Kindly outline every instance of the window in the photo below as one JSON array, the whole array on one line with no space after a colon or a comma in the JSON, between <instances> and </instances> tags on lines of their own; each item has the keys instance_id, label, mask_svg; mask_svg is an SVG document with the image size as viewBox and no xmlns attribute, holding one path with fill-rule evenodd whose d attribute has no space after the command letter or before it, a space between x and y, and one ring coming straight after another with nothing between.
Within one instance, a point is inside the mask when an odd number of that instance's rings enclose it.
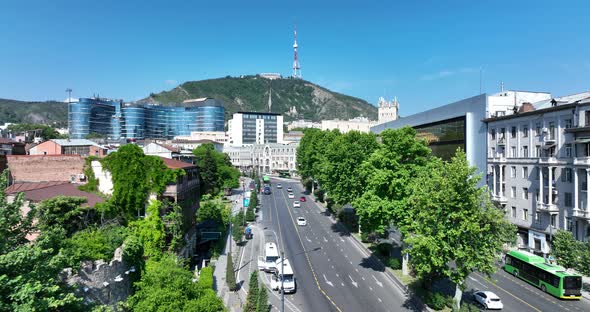
<instances>
[{"instance_id":1,"label":"window","mask_svg":"<svg viewBox=\"0 0 590 312\"><path fill-rule=\"evenodd\" d=\"M515 178L516 176L516 166L511 166L511 172L510 170L511 174L511 178Z\"/></svg>"},{"instance_id":2,"label":"window","mask_svg":"<svg viewBox=\"0 0 590 312\"><path fill-rule=\"evenodd\" d=\"M536 190L535 195L535 201L538 202L539 202L539 190Z\"/></svg>"},{"instance_id":3,"label":"window","mask_svg":"<svg viewBox=\"0 0 590 312\"><path fill-rule=\"evenodd\" d=\"M511 187L511 198L516 198L516 187L512 186L514 187Z\"/></svg>"},{"instance_id":4,"label":"window","mask_svg":"<svg viewBox=\"0 0 590 312\"><path fill-rule=\"evenodd\" d=\"M565 126L564 124L565 129L573 128L572 127L572 119L566 119L564 120Z\"/></svg>"},{"instance_id":5,"label":"window","mask_svg":"<svg viewBox=\"0 0 590 312\"><path fill-rule=\"evenodd\" d=\"M572 193L566 192L565 191L564 202L565 206L568 207L572 207Z\"/></svg>"},{"instance_id":6,"label":"window","mask_svg":"<svg viewBox=\"0 0 590 312\"><path fill-rule=\"evenodd\" d=\"M524 179L528 179L529 174L528 171L528 167L526 166L524 166L522 172L522 178Z\"/></svg>"},{"instance_id":7,"label":"window","mask_svg":"<svg viewBox=\"0 0 590 312\"><path fill-rule=\"evenodd\" d=\"M528 146L523 146L523 153L522 157L527 158L529 157L528 148Z\"/></svg>"},{"instance_id":8,"label":"window","mask_svg":"<svg viewBox=\"0 0 590 312\"><path fill-rule=\"evenodd\" d=\"M514 206L511 207L512 213L512 217L515 218L516 218L516 207Z\"/></svg>"},{"instance_id":9,"label":"window","mask_svg":"<svg viewBox=\"0 0 590 312\"><path fill-rule=\"evenodd\" d=\"M500 138L498 139L503 140L505 137L505 128L501 128L500 133Z\"/></svg>"},{"instance_id":10,"label":"window","mask_svg":"<svg viewBox=\"0 0 590 312\"><path fill-rule=\"evenodd\" d=\"M541 157L541 149L539 145L536 145L535 149L535 153L534 157Z\"/></svg>"},{"instance_id":11,"label":"window","mask_svg":"<svg viewBox=\"0 0 590 312\"><path fill-rule=\"evenodd\" d=\"M561 171L561 181L563 182L567 182L571 183L572 181L572 169L570 168L563 168Z\"/></svg>"},{"instance_id":12,"label":"window","mask_svg":"<svg viewBox=\"0 0 590 312\"><path fill-rule=\"evenodd\" d=\"M535 135L538 136L541 134L541 123L539 122L538 121L535 125Z\"/></svg>"},{"instance_id":13,"label":"window","mask_svg":"<svg viewBox=\"0 0 590 312\"><path fill-rule=\"evenodd\" d=\"M573 225L571 217L567 217L565 218L566 226L566 230L571 232L573 228Z\"/></svg>"},{"instance_id":14,"label":"window","mask_svg":"<svg viewBox=\"0 0 590 312\"><path fill-rule=\"evenodd\" d=\"M512 128L511 126L511 138L516 138L517 132L516 128L517 129L514 125Z\"/></svg>"},{"instance_id":15,"label":"window","mask_svg":"<svg viewBox=\"0 0 590 312\"><path fill-rule=\"evenodd\" d=\"M554 140L555 138L555 122L549 122L549 139L550 139Z\"/></svg>"},{"instance_id":16,"label":"window","mask_svg":"<svg viewBox=\"0 0 590 312\"><path fill-rule=\"evenodd\" d=\"M528 137L528 132L529 130L528 125L524 125L522 130L523 132L523 137Z\"/></svg>"},{"instance_id":17,"label":"window","mask_svg":"<svg viewBox=\"0 0 590 312\"><path fill-rule=\"evenodd\" d=\"M517 147L513 146L511 148L511 156L512 158L516 158L517 157L516 148Z\"/></svg>"},{"instance_id":18,"label":"window","mask_svg":"<svg viewBox=\"0 0 590 312\"><path fill-rule=\"evenodd\" d=\"M491 156L493 159L496 155L496 149L495 147L491 147Z\"/></svg>"},{"instance_id":19,"label":"window","mask_svg":"<svg viewBox=\"0 0 590 312\"><path fill-rule=\"evenodd\" d=\"M537 224L541 224L541 213L539 212L535 212L535 223Z\"/></svg>"},{"instance_id":20,"label":"window","mask_svg":"<svg viewBox=\"0 0 590 312\"><path fill-rule=\"evenodd\" d=\"M528 200L529 196L528 195L528 188L523 188L523 199Z\"/></svg>"},{"instance_id":21,"label":"window","mask_svg":"<svg viewBox=\"0 0 590 312\"><path fill-rule=\"evenodd\" d=\"M552 227L556 227L557 215L551 215L550 218L550 223Z\"/></svg>"},{"instance_id":22,"label":"window","mask_svg":"<svg viewBox=\"0 0 590 312\"><path fill-rule=\"evenodd\" d=\"M571 158L572 156L572 148L571 144L564 144L564 156L567 158Z\"/></svg>"},{"instance_id":23,"label":"window","mask_svg":"<svg viewBox=\"0 0 590 312\"><path fill-rule=\"evenodd\" d=\"M523 213L522 218L523 221L527 221L528 219L528 209L523 209Z\"/></svg>"},{"instance_id":24,"label":"window","mask_svg":"<svg viewBox=\"0 0 590 312\"><path fill-rule=\"evenodd\" d=\"M496 129L491 129L491 139L494 140L496 139Z\"/></svg>"},{"instance_id":25,"label":"window","mask_svg":"<svg viewBox=\"0 0 590 312\"><path fill-rule=\"evenodd\" d=\"M540 178L540 172L541 174L540 169L539 167L535 167L536 174L535 175L536 180L539 180Z\"/></svg>"}]
</instances>

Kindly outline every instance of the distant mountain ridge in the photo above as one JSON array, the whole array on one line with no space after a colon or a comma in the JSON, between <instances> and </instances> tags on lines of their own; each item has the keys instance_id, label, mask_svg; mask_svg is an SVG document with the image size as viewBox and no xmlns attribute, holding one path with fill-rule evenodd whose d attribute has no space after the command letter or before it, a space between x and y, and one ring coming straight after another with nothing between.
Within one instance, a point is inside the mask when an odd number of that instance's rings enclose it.
<instances>
[{"instance_id":1,"label":"distant mountain ridge","mask_svg":"<svg viewBox=\"0 0 590 312\"><path fill-rule=\"evenodd\" d=\"M34 101L32 102L7 99L0 99L0 125L8 122L11 123L26 123L50 125L58 128L67 127L68 111L67 103L54 101L38 102Z\"/></svg>"},{"instance_id":2,"label":"distant mountain ridge","mask_svg":"<svg viewBox=\"0 0 590 312\"><path fill-rule=\"evenodd\" d=\"M324 119L348 119L363 116L373 120L377 120L377 108L364 100L334 92L313 83L300 79L284 78L271 80L258 76L229 77L186 82L171 90L155 94L139 101L141 103L158 103L164 105L181 102L188 99L208 97L220 99L224 101L226 112L226 120L230 118L233 113L240 111L247 111L268 112L269 93L272 89L272 107L271 112L283 114L286 121L297 119L303 119L317 121Z\"/></svg>"}]
</instances>

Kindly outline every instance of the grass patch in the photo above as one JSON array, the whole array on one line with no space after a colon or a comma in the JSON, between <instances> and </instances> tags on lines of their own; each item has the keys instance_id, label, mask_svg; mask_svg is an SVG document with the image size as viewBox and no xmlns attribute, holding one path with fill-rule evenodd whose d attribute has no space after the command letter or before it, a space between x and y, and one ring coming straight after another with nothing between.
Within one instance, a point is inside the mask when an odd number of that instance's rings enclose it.
<instances>
[{"instance_id":1,"label":"grass patch","mask_svg":"<svg viewBox=\"0 0 590 312\"><path fill-rule=\"evenodd\" d=\"M404 285L409 285L413 283L416 279L416 278L410 275L404 275L402 274L402 270L392 270L397 279L401 281Z\"/></svg>"}]
</instances>

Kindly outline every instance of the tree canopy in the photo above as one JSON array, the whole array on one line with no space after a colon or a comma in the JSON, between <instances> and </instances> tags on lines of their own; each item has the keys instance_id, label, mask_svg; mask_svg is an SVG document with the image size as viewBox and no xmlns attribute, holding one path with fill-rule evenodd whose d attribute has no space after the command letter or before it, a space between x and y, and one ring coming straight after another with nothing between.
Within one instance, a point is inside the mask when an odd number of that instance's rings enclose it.
<instances>
[{"instance_id":1,"label":"tree canopy","mask_svg":"<svg viewBox=\"0 0 590 312\"><path fill-rule=\"evenodd\" d=\"M224 153L216 151L212 143L208 143L200 146L193 150L193 154L195 155L195 162L199 169L201 180L201 193L216 194L224 188L235 188L239 187L239 182L240 172L231 163L231 161L228 155Z\"/></svg>"}]
</instances>

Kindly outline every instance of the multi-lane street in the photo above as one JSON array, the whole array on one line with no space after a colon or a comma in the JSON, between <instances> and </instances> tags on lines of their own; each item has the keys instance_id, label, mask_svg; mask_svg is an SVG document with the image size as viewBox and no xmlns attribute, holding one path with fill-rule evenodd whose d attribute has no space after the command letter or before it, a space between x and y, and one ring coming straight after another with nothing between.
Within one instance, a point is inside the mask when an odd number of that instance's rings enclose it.
<instances>
[{"instance_id":1,"label":"multi-lane street","mask_svg":"<svg viewBox=\"0 0 590 312\"><path fill-rule=\"evenodd\" d=\"M306 202L302 202L300 208L293 208L293 201L304 195L300 183L290 180L272 180L272 195L260 195L262 206L259 224L259 228L265 232L261 238L265 241L276 241L280 249L284 249L286 257L292 264L297 284L297 293L286 295L286 310L299 311L413 311L403 292L386 272L370 260L368 254L350 237L342 234L338 227L324 215L321 209L308 197ZM307 226L297 226L296 218L302 216L307 219ZM293 188L295 199L288 199L287 187ZM276 189L276 183L282 183L283 189ZM263 275L263 280L270 278Z\"/></svg>"},{"instance_id":2,"label":"multi-lane street","mask_svg":"<svg viewBox=\"0 0 590 312\"><path fill-rule=\"evenodd\" d=\"M357 241L343 232L340 225L333 222L311 198L303 194L299 181L283 179L272 179L272 194L267 195L260 194L261 206L254 232L254 241L249 242L244 248L239 263L238 281L242 280L247 286L249 273L257 269L257 258L264 254L264 242L275 242L289 260L294 270L297 286L296 294L285 294L285 311L301 312L308 311L420 311L410 301L389 273L368 254ZM490 290L499 295L503 302L505 311L590 311L590 301L583 299L579 301L563 301L548 295L499 269L490 280L478 273L471 274L467 281L467 289L464 294L464 302L470 302L473 290ZM269 290L269 299L275 311L280 311L281 304L279 292ZM260 280L268 287L270 283L270 274L260 272ZM308 201L302 202L300 208L293 208L293 201L297 200L304 195ZM304 217L307 221L307 226L297 226L296 217ZM295 198L289 200L287 188L292 187ZM276 183L282 183L283 189L276 189Z\"/></svg>"}]
</instances>

